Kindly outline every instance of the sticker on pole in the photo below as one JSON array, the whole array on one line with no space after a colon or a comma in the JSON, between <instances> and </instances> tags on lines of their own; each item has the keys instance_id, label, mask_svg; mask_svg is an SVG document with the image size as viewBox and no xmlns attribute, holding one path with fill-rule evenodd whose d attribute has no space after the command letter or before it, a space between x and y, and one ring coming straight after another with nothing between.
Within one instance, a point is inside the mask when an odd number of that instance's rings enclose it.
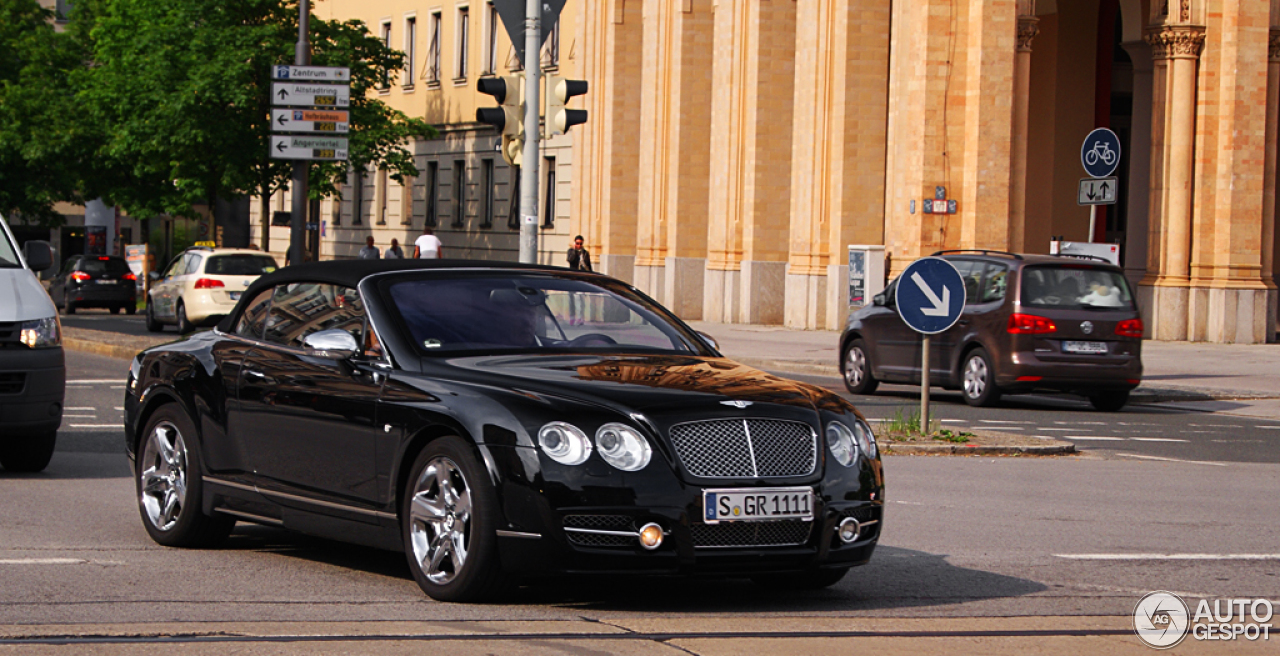
<instances>
[{"instance_id":1,"label":"sticker on pole","mask_svg":"<svg viewBox=\"0 0 1280 656\"><path fill-rule=\"evenodd\" d=\"M966 301L966 291L963 279L957 270L949 261L936 257L927 257L914 261L898 278L895 295L895 301L899 315L908 326L921 334L937 334L950 328L959 318Z\"/></svg>"}]
</instances>

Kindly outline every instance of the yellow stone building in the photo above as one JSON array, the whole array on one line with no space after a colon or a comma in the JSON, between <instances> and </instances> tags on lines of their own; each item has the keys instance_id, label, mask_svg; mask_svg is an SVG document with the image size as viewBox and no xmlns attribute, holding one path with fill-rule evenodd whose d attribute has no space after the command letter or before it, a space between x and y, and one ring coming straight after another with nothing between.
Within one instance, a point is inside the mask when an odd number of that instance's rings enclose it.
<instances>
[{"instance_id":1,"label":"yellow stone building","mask_svg":"<svg viewBox=\"0 0 1280 656\"><path fill-rule=\"evenodd\" d=\"M579 7L583 76L592 82L591 120L576 137L571 223L596 248L603 270L633 282L688 318L834 329L844 323L847 244L884 244L893 275L915 258L940 249L975 248L1047 253L1052 236L1087 241L1089 209L1076 204L1082 140L1095 127L1111 127L1122 139L1119 203L1100 212L1096 238L1121 243L1125 269L1138 288L1149 333L1157 339L1253 343L1274 340L1276 328L1276 141L1280 56L1280 2L1263 0L811 0L570 0ZM957 214L926 214L917 206L940 186L959 205Z\"/></svg>"}]
</instances>

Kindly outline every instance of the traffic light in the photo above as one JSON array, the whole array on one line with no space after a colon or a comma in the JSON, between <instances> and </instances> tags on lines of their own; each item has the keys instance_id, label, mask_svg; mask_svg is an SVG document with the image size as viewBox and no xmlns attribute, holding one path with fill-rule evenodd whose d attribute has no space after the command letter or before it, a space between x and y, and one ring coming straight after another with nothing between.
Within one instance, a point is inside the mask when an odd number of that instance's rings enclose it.
<instances>
[{"instance_id":1,"label":"traffic light","mask_svg":"<svg viewBox=\"0 0 1280 656\"><path fill-rule=\"evenodd\" d=\"M476 118L478 122L494 126L500 130L502 135L502 156L507 163L513 166L520 166L523 146L523 80L518 76L481 78L478 82L478 90L482 93L492 96L500 103L500 107L477 108Z\"/></svg>"},{"instance_id":2,"label":"traffic light","mask_svg":"<svg viewBox=\"0 0 1280 656\"><path fill-rule=\"evenodd\" d=\"M588 90L588 82L581 80L568 80L556 75L547 75L547 105L545 118L547 134L549 136L567 133L572 126L585 123L588 119L588 112L584 110L569 109L564 106L572 97L586 94Z\"/></svg>"}]
</instances>

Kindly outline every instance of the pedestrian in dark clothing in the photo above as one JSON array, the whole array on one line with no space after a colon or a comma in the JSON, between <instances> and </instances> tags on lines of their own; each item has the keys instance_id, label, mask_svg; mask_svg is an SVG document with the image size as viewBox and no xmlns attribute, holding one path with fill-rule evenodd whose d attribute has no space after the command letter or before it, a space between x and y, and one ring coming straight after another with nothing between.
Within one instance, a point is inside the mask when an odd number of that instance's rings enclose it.
<instances>
[{"instance_id":1,"label":"pedestrian in dark clothing","mask_svg":"<svg viewBox=\"0 0 1280 656\"><path fill-rule=\"evenodd\" d=\"M569 269L583 271L593 271L589 252L584 247L584 237L578 234L574 239L574 243L567 253L567 260ZM571 292L569 306L569 325L583 325L585 321L586 309L585 305L586 299L584 295Z\"/></svg>"}]
</instances>

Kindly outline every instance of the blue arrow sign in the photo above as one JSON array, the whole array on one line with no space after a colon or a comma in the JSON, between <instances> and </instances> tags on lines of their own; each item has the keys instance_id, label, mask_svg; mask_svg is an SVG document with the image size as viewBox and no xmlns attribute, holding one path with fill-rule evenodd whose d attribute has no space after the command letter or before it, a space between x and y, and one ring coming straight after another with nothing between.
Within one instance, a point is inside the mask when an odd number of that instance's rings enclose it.
<instances>
[{"instance_id":1,"label":"blue arrow sign","mask_svg":"<svg viewBox=\"0 0 1280 656\"><path fill-rule=\"evenodd\" d=\"M1095 178L1108 177L1115 171L1119 163L1121 151L1120 141L1115 133L1107 128L1095 128L1084 140L1081 151L1081 162L1088 175Z\"/></svg>"},{"instance_id":2,"label":"blue arrow sign","mask_svg":"<svg viewBox=\"0 0 1280 656\"><path fill-rule=\"evenodd\" d=\"M901 275L896 286L895 301L898 312L905 323L915 331L925 334L937 334L950 328L959 318L966 301L966 291L963 279L951 262L935 257L927 257L914 261Z\"/></svg>"}]
</instances>

